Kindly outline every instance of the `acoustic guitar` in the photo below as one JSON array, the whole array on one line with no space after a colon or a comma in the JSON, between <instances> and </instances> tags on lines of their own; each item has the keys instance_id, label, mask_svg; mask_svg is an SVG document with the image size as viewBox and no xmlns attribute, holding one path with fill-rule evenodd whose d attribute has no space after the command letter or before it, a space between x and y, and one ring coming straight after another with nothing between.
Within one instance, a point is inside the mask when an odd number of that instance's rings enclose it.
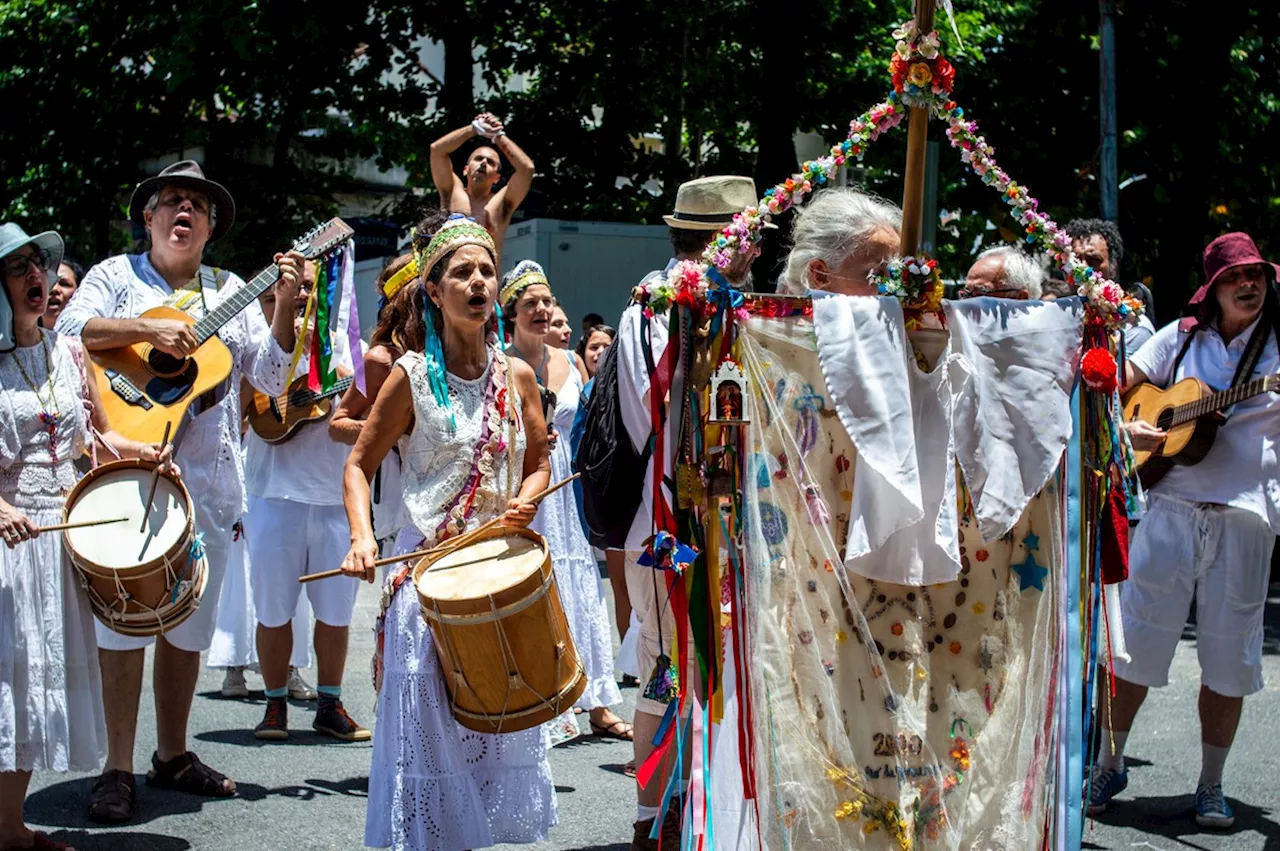
<instances>
[{"instance_id":1,"label":"acoustic guitar","mask_svg":"<svg viewBox=\"0 0 1280 851\"><path fill-rule=\"evenodd\" d=\"M179 309L163 306L145 311L139 318L177 320L193 326L199 346L186 358L175 358L141 342L118 348L89 352L104 408L114 431L146 444L159 442L169 423L176 433L191 403L229 378L233 364L231 352L216 335L219 329L252 303L281 277L279 267L273 263L239 288L227 293L215 308L198 321ZM292 245L307 260L319 260L329 255L353 235L352 227L336 217L307 233Z\"/></svg>"},{"instance_id":2,"label":"acoustic guitar","mask_svg":"<svg viewBox=\"0 0 1280 851\"><path fill-rule=\"evenodd\" d=\"M344 392L354 381L350 376L338 380L330 390L319 392L313 392L307 388L307 376L302 376L293 382L285 396L271 397L256 391L248 408L249 423L255 433L267 443L282 444L292 438L303 425L325 419L330 415L332 408L332 399Z\"/></svg>"},{"instance_id":3,"label":"acoustic guitar","mask_svg":"<svg viewBox=\"0 0 1280 851\"><path fill-rule=\"evenodd\" d=\"M1141 420L1168 433L1161 445L1154 450L1134 452L1141 483L1149 489L1176 465L1193 465L1202 460L1210 450L1218 429L1225 419L1221 411L1237 403L1267 392L1280 392L1280 374L1260 378L1233 388L1216 393L1199 379L1188 377L1166 389L1144 383L1129 389L1123 397L1124 419L1129 422Z\"/></svg>"}]
</instances>

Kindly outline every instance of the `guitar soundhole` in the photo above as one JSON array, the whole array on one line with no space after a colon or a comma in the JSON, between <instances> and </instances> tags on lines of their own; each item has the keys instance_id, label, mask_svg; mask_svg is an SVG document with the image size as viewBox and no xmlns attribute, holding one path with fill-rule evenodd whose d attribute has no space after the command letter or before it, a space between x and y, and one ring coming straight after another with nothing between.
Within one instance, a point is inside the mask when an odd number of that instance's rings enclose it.
<instances>
[{"instance_id":1,"label":"guitar soundhole","mask_svg":"<svg viewBox=\"0 0 1280 851\"><path fill-rule=\"evenodd\" d=\"M1172 426L1173 416L1173 409L1166 409L1159 414L1155 424L1161 430L1166 431Z\"/></svg>"},{"instance_id":2,"label":"guitar soundhole","mask_svg":"<svg viewBox=\"0 0 1280 851\"><path fill-rule=\"evenodd\" d=\"M185 369L186 359L180 359L153 348L148 354L148 365L153 374L164 377L171 377L179 374Z\"/></svg>"}]
</instances>

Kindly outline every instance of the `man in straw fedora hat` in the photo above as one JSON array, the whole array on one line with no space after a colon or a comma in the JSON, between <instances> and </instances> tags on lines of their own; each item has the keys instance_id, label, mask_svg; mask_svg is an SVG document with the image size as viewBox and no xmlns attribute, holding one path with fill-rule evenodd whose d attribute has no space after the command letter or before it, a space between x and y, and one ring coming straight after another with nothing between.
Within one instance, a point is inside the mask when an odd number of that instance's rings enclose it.
<instances>
[{"instance_id":1,"label":"man in straw fedora hat","mask_svg":"<svg viewBox=\"0 0 1280 851\"><path fill-rule=\"evenodd\" d=\"M654 571L637 563L646 541L655 532L655 513L670 515L672 497L664 484L661 506L654 506L653 463L647 462L642 490L604 504L627 506L607 519L608 530L593 528L593 543L604 545L621 628L629 622L638 637L633 670L644 686L659 658L671 658L675 623L673 613ZM651 272L640 285L668 272L679 261L697 260L722 228L732 223L733 215L758 202L755 186L749 177L727 175L697 178L679 186L673 211L665 217L674 254L665 269ZM631 303L622 314L613 348L617 371L616 388L623 421L634 452L647 458L646 449L655 430L650 411L650 364L658 363L669 340L665 318L646 319L639 304ZM656 848L657 841L649 838L672 765L670 757L645 787L637 789L638 804L633 845L635 849ZM653 740L667 704L642 696L638 698L634 726L634 763L641 766L653 750ZM674 847L679 841L680 807L672 805L661 827L663 847ZM742 254L725 272L726 278L744 288L753 254ZM664 446L669 454L676 441L670 432ZM671 473L671 457L666 458L662 469Z\"/></svg>"},{"instance_id":2,"label":"man in straw fedora hat","mask_svg":"<svg viewBox=\"0 0 1280 851\"><path fill-rule=\"evenodd\" d=\"M295 345L294 309L303 258L292 252L274 256L282 274L277 286L277 309L269 327L258 308L240 311L216 333L233 355L233 372L222 385L192 405L189 418L179 430L176 453L191 495L208 573L205 602L191 617L156 640L154 675L158 737L147 784L214 797L234 795L235 783L187 751L187 725L200 665L200 653L209 648L215 629L215 615L235 521L239 518L244 486L240 455L240 377L272 397L284 393L290 354ZM216 307L221 292L245 285L236 275L203 264L205 245L225 235L235 219L235 203L224 186L206 178L198 163L188 160L173 164L137 185L130 204L130 218L147 229L151 248L142 254L113 256L92 268L58 319L57 331L80 337L90 353L144 342L175 358L191 355L199 345L191 326L181 321L141 317L146 310L163 305L179 309L198 319ZM107 763L90 796L89 816L96 821L114 823L131 820L134 810L134 751L145 647L155 639L129 637L98 625L97 630L108 743Z\"/></svg>"}]
</instances>

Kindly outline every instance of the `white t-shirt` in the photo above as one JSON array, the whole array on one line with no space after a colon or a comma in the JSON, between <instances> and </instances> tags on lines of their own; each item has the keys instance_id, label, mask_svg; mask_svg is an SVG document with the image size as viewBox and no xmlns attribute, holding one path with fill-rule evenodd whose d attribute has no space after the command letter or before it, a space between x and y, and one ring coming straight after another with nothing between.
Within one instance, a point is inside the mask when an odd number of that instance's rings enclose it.
<instances>
[{"instance_id":1,"label":"white t-shirt","mask_svg":"<svg viewBox=\"0 0 1280 851\"><path fill-rule=\"evenodd\" d=\"M642 453L652 434L652 417L646 397L650 389L650 380L642 343L642 306L633 303L625 309L620 321L614 345L618 347L619 391L622 416L635 451ZM642 550L645 540L653 534L653 461L651 457L646 470L641 503L624 547L628 550ZM648 324L653 362L656 366L665 351L668 339L667 316L654 316ZM672 475L671 461L674 445L673 424L668 416L668 429L664 444L667 456L665 470L668 476ZM664 498L671 504L670 492L664 485Z\"/></svg>"},{"instance_id":2,"label":"white t-shirt","mask_svg":"<svg viewBox=\"0 0 1280 851\"><path fill-rule=\"evenodd\" d=\"M247 451L245 461L246 488L249 494L263 498L286 500L311 505L333 506L343 504L342 489L343 468L353 447L330 439L328 432L328 418L301 426L291 439L283 443L269 445L250 428L245 437ZM299 362L298 375L305 375L309 359L304 358ZM333 397L334 406L340 397Z\"/></svg>"},{"instance_id":3,"label":"white t-shirt","mask_svg":"<svg viewBox=\"0 0 1280 851\"><path fill-rule=\"evenodd\" d=\"M1280 394L1267 393L1239 403L1226 411L1227 421L1221 426L1211 449L1202 461L1192 466L1176 466L1152 488L1152 493L1188 501L1226 505L1247 510L1267 520L1272 530L1280 533L1280 482L1278 478L1277 445L1280 441ZM1165 387L1187 377L1197 377L1215 391L1229 389L1236 369L1259 319L1226 344L1214 326L1197 332L1175 376L1173 372L1174 363L1189 332L1180 331L1176 321L1161 329L1130 358L1154 385ZM1280 355L1273 332L1268 330L1262 354L1249 380L1280 372Z\"/></svg>"}]
</instances>

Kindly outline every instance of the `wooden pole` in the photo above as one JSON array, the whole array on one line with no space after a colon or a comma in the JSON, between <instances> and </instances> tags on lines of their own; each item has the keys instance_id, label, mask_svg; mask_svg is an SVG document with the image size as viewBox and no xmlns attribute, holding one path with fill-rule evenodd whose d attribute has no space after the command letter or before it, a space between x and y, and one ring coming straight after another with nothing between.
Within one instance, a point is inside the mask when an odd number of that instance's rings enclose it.
<instances>
[{"instance_id":1,"label":"wooden pole","mask_svg":"<svg viewBox=\"0 0 1280 851\"><path fill-rule=\"evenodd\" d=\"M927 108L910 108L906 164L904 180L903 218L899 252L904 256L915 255L919 250L921 234L926 157L927 130L930 117ZM925 34L933 29L935 0L915 0L915 17L918 33Z\"/></svg>"}]
</instances>

